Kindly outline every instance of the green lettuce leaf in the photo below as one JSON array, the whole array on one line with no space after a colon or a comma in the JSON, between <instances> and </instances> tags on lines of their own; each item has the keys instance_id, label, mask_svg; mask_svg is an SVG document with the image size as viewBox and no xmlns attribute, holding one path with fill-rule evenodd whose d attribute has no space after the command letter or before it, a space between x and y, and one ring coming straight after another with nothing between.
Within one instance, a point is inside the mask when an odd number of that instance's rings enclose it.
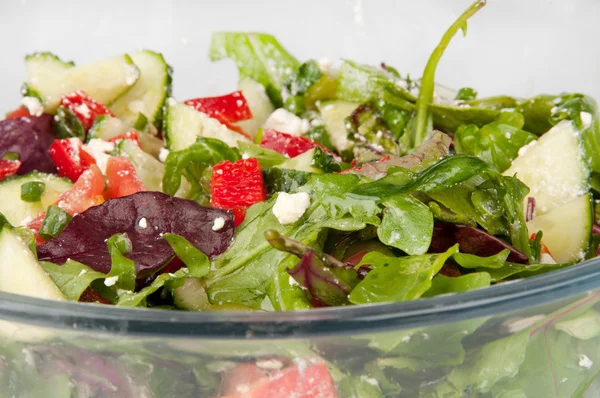
<instances>
[{"instance_id":1,"label":"green lettuce leaf","mask_svg":"<svg viewBox=\"0 0 600 398\"><path fill-rule=\"evenodd\" d=\"M135 289L136 271L134 262L123 255L131 251L132 246L131 242L125 233L121 234L116 234L107 239L107 243L111 259L111 267L110 272L106 275L106 279L109 280L114 279L115 281L113 285L117 289L132 291ZM105 286L110 286L107 282L105 280Z\"/></svg>"},{"instance_id":2,"label":"green lettuce leaf","mask_svg":"<svg viewBox=\"0 0 600 398\"><path fill-rule=\"evenodd\" d=\"M84 264L69 259L62 265L58 265L53 263L41 261L40 263L45 270L68 300L78 301L81 295L94 281L104 279L108 276L103 273L94 270Z\"/></svg>"},{"instance_id":3,"label":"green lettuce leaf","mask_svg":"<svg viewBox=\"0 0 600 398\"><path fill-rule=\"evenodd\" d=\"M472 269L481 268L486 268L497 269L501 268L506 265L506 260L510 253L510 249L505 249L494 255L486 257L481 257L476 255L465 253L456 253L453 258L458 264L464 268Z\"/></svg>"},{"instance_id":4,"label":"green lettuce leaf","mask_svg":"<svg viewBox=\"0 0 600 398\"><path fill-rule=\"evenodd\" d=\"M468 274L458 277L447 277L441 274L436 275L433 279L431 288L424 293L422 297L430 297L445 294L464 292L490 286L491 282L491 278L489 274L485 272L477 272Z\"/></svg>"},{"instance_id":5,"label":"green lettuce leaf","mask_svg":"<svg viewBox=\"0 0 600 398\"><path fill-rule=\"evenodd\" d=\"M383 244L395 247L410 255L420 255L426 253L430 245L433 231L433 216L429 208L420 201L408 195L398 195L387 198L382 203L385 207L381 224L377 230L378 236Z\"/></svg>"}]
</instances>

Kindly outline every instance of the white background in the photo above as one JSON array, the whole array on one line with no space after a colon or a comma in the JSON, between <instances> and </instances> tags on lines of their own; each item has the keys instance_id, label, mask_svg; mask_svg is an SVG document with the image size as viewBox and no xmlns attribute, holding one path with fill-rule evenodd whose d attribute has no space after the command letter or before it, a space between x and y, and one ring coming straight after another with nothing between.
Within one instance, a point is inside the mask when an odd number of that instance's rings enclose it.
<instances>
[{"instance_id":1,"label":"white background","mask_svg":"<svg viewBox=\"0 0 600 398\"><path fill-rule=\"evenodd\" d=\"M0 42L2 53L0 60L0 113L14 108L20 99L19 88L25 77L23 55L36 51L52 51L64 59L72 59L80 64L143 47L162 52L175 70L174 93L180 99L223 92L235 88L237 74L231 62L211 64L206 56L211 32L219 30L261 31L275 34L286 48L302 60L327 56L334 58L343 57L370 63L386 62L419 78L427 58L446 28L470 4L470 0L331 0L233 1L152 1L104 0L88 1L0 0ZM467 37L455 37L438 69L437 81L451 87L473 86L483 94L503 93L523 96L543 92L582 91L600 98L600 0L489 0L487 6L471 20Z\"/></svg>"}]
</instances>

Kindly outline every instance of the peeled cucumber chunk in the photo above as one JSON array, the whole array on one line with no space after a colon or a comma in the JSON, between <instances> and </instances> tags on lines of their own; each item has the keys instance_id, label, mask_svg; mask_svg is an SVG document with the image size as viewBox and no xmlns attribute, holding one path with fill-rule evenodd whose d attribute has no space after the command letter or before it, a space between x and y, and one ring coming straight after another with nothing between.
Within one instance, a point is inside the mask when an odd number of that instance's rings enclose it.
<instances>
[{"instance_id":1,"label":"peeled cucumber chunk","mask_svg":"<svg viewBox=\"0 0 600 398\"><path fill-rule=\"evenodd\" d=\"M345 124L345 119L360 105L357 103L340 100L333 100L329 101L321 101L316 104L320 112L331 142L336 149L341 152L351 147L353 143L347 139L347 130Z\"/></svg>"},{"instance_id":2,"label":"peeled cucumber chunk","mask_svg":"<svg viewBox=\"0 0 600 398\"><path fill-rule=\"evenodd\" d=\"M590 187L589 185L590 171L588 167L579 131L571 121L562 121L539 138L519 150L519 155L503 174L509 176L515 176L530 188L529 197L535 198L536 208L536 215L545 214L587 193ZM526 197L524 206L528 203Z\"/></svg>"},{"instance_id":3,"label":"peeled cucumber chunk","mask_svg":"<svg viewBox=\"0 0 600 398\"><path fill-rule=\"evenodd\" d=\"M534 234L541 230L543 232L542 241L547 247L552 257L559 263L566 263L583 260L589 245L593 223L593 206L591 194L588 193L550 211L543 215L537 216L527 223L527 227L530 234Z\"/></svg>"},{"instance_id":4,"label":"peeled cucumber chunk","mask_svg":"<svg viewBox=\"0 0 600 398\"><path fill-rule=\"evenodd\" d=\"M57 57L48 55L50 53L38 53L26 57L26 63L28 74L28 80L24 87L24 95L37 97L41 102L46 113L55 113L59 105L61 97L66 94L79 90L86 92L89 96L106 105L110 105L134 85L138 79L140 74L139 70L128 55L124 55L107 58L91 64L75 67L70 64L60 61Z\"/></svg>"},{"instance_id":5,"label":"peeled cucumber chunk","mask_svg":"<svg viewBox=\"0 0 600 398\"><path fill-rule=\"evenodd\" d=\"M245 78L239 82L239 88L247 102L253 117L249 120L241 121L236 124L253 137L257 134L258 130L265 122L275 109L270 100L263 85L249 78Z\"/></svg>"},{"instance_id":6,"label":"peeled cucumber chunk","mask_svg":"<svg viewBox=\"0 0 600 398\"><path fill-rule=\"evenodd\" d=\"M36 259L25 243L10 229L5 226L0 233L0 291L39 298L57 300L65 300L64 296L60 290Z\"/></svg>"}]
</instances>

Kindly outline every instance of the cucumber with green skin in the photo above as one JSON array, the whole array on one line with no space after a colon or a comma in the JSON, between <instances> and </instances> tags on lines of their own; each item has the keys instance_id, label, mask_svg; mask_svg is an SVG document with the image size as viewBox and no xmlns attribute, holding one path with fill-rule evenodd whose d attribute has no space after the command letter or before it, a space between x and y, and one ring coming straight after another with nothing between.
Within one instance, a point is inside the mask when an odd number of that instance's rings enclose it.
<instances>
[{"instance_id":1,"label":"cucumber with green skin","mask_svg":"<svg viewBox=\"0 0 600 398\"><path fill-rule=\"evenodd\" d=\"M197 137L214 138L221 140L231 147L237 147L237 142L240 141L250 142L245 136L231 130L216 120L202 113L197 111L191 107L170 98L167 102L165 109L165 120L164 131L167 147L170 150L174 151L186 149L196 141Z\"/></svg>"},{"instance_id":2,"label":"cucumber with green skin","mask_svg":"<svg viewBox=\"0 0 600 398\"><path fill-rule=\"evenodd\" d=\"M6 226L0 231L0 291L45 299L58 300L66 300L61 291L39 263L27 246L10 227Z\"/></svg>"},{"instance_id":3,"label":"cucumber with green skin","mask_svg":"<svg viewBox=\"0 0 600 398\"><path fill-rule=\"evenodd\" d=\"M66 63L50 53L37 53L26 57L26 63L28 74L28 80L23 88L23 95L37 97L41 102L46 113L54 114L58 107L62 96L81 89L97 101L106 105L110 105L134 85L139 77L140 71L128 55L115 56L90 64L76 67L71 63Z\"/></svg>"},{"instance_id":4,"label":"cucumber with green skin","mask_svg":"<svg viewBox=\"0 0 600 398\"><path fill-rule=\"evenodd\" d=\"M116 100L110 107L111 111L128 126L133 126L141 113L160 131L162 124L163 109L166 99L171 95L172 79L172 69L166 62L162 54L148 50L142 50L131 55L132 62L140 69L140 77L130 90Z\"/></svg>"},{"instance_id":5,"label":"cucumber with green skin","mask_svg":"<svg viewBox=\"0 0 600 398\"><path fill-rule=\"evenodd\" d=\"M263 172L264 182L267 189L267 194L272 195L278 192L290 192L294 191L301 186L307 183L312 173L304 171L287 169L276 167L264 169Z\"/></svg>"},{"instance_id":6,"label":"cucumber with green skin","mask_svg":"<svg viewBox=\"0 0 600 398\"><path fill-rule=\"evenodd\" d=\"M342 171L342 164L336 162L332 155L328 154L321 147L314 147L314 148L299 155L289 159L277 166L283 169L287 169L319 174L337 171L337 172Z\"/></svg>"},{"instance_id":7,"label":"cucumber with green skin","mask_svg":"<svg viewBox=\"0 0 600 398\"><path fill-rule=\"evenodd\" d=\"M50 174L39 172L33 172L25 175L10 177L0 182L0 196L2 199L0 202L0 211L8 220L11 224L16 226L21 225L34 218L41 212L45 211L47 207L55 203L62 193L66 192L72 185L70 180ZM41 200L36 202L28 202L21 200L21 185L30 182L40 182L45 184L45 189L41 196Z\"/></svg>"}]
</instances>

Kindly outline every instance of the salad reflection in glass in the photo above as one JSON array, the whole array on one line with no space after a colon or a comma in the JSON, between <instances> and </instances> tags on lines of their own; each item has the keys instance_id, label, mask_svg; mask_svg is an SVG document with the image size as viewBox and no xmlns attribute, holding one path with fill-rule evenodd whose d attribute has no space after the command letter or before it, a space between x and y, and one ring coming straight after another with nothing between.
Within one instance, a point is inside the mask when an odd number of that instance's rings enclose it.
<instances>
[{"instance_id":1,"label":"salad reflection in glass","mask_svg":"<svg viewBox=\"0 0 600 398\"><path fill-rule=\"evenodd\" d=\"M203 311L291 311L322 307L405 301L478 289L566 267L597 255L599 243L593 198L600 186L600 121L596 101L582 94L543 95L527 99L505 96L478 98L475 90L467 87L451 93L435 83L435 69L450 40L485 2L476 2L450 27L430 57L421 80L414 80L386 64L367 66L346 59L338 69L323 61L297 61L272 35L252 33L214 33L209 52L211 60L234 59L240 71L239 90L225 95L178 101L171 97L172 70L160 53L145 50L79 66L44 51L26 56L28 78L23 87L22 106L0 122L0 213L0 290L49 299L91 302L120 306ZM461 390L476 383L475 369L509 346L515 357L493 381L486 377L477 388L486 393L525 363L527 345L540 326L535 318L493 345L486 345L466 363L460 339L447 343L456 348L441 367L436 392ZM321 382L305 390L331 397L339 377L324 361L307 366ZM254 365L235 370L298 380L298 368L285 361L270 369ZM405 356L390 357L388 366L395 369L426 366L426 357L411 350L409 365ZM367 384L393 396L396 385L372 369L376 382ZM570 321L597 325L597 313L591 310ZM471 334L482 328L483 320L459 326ZM256 397L273 387L267 382L251 386ZM578 339L576 326L565 323L560 330ZM414 342L426 337L415 331L400 337ZM395 353L398 340L383 344Z\"/></svg>"}]
</instances>

